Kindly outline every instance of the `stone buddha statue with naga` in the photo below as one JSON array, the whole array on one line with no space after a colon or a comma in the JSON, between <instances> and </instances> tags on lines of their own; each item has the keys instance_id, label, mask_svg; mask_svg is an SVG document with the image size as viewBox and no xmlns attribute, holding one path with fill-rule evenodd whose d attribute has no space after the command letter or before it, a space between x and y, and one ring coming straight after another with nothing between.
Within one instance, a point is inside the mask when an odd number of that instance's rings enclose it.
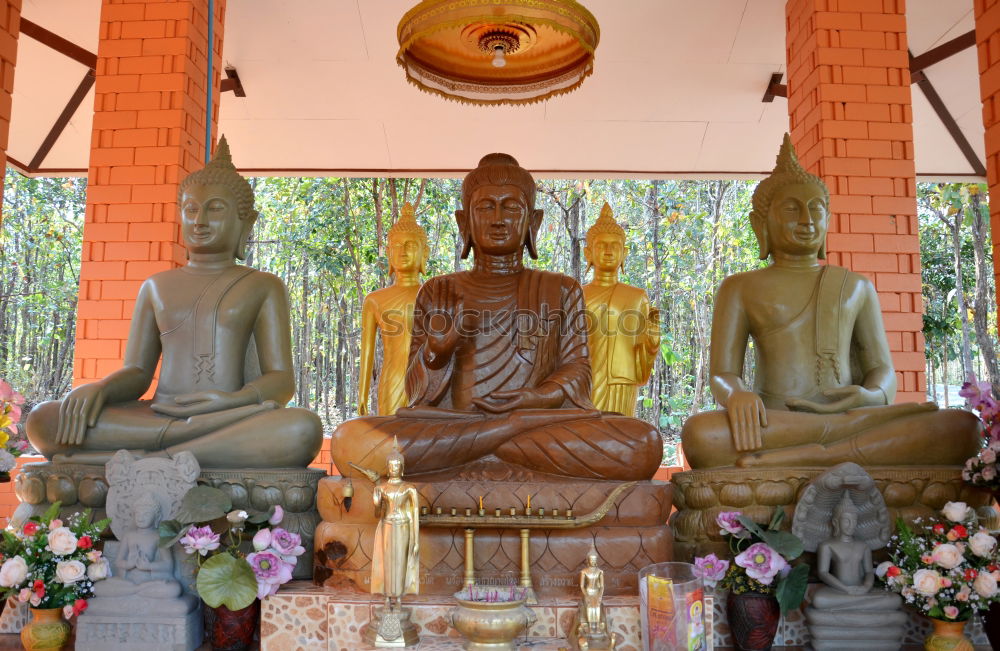
<instances>
[{"instance_id":1,"label":"stone buddha statue with naga","mask_svg":"<svg viewBox=\"0 0 1000 651\"><path fill-rule=\"evenodd\" d=\"M378 521L350 504L367 502L370 487L352 466L383 468L396 440L425 514L460 513L551 514L569 524L532 537L532 561L536 591L569 595L593 545L606 569L608 595L634 592L637 570L650 563L671 560L670 533L665 524L672 505L670 484L650 480L662 461L662 441L656 428L644 421L596 409L591 398L592 383L584 293L579 283L566 275L526 267L522 256L537 257L535 243L543 214L535 205L536 187L532 176L507 154L489 154L464 178L461 210L455 211L465 257L474 256L471 270L434 277L424 283L416 297L406 379L409 404L389 416L365 416L339 424L331 440L332 457L342 476L321 480L317 500L322 521L316 531L315 582L336 588L347 582L368 590L371 559L365 556ZM464 581L461 564L463 526L421 524L421 593L450 595ZM510 546L520 544L518 529L498 524L476 528L476 545L502 545L509 553L477 555L476 577L499 580L519 567ZM605 504L596 527L585 514L598 512Z\"/></svg>"},{"instance_id":2,"label":"stone buddha statue with naga","mask_svg":"<svg viewBox=\"0 0 1000 651\"><path fill-rule=\"evenodd\" d=\"M622 480L651 478L662 458L662 441L656 429L641 420L598 412L591 403L591 372L588 354L584 297L579 283L565 275L524 267L523 253L536 258L535 240L543 215L535 206L535 185L531 175L506 154L490 154L463 180L462 209L455 213L464 243L463 258L473 253L473 269L428 279L417 294L406 382L411 405L392 416L363 417L342 423L334 433L330 448L337 467L348 476L353 472L347 462L369 467L383 467L397 437L411 478L478 463L566 477Z\"/></svg>"}]
</instances>

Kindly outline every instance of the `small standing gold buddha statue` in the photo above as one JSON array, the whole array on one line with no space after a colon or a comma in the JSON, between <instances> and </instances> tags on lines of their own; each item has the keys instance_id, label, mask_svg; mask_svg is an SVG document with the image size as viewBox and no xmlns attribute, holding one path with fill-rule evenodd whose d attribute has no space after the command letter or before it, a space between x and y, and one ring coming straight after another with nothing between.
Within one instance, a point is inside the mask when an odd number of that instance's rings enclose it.
<instances>
[{"instance_id":1,"label":"small standing gold buddha statue","mask_svg":"<svg viewBox=\"0 0 1000 651\"><path fill-rule=\"evenodd\" d=\"M599 410L634 416L639 388L649 380L660 342L659 311L652 307L645 290L619 282L618 276L627 254L625 231L614 219L611 207L605 202L599 218L587 232L584 253L589 268L594 268L594 278L582 288L588 315L588 340L593 378L592 401Z\"/></svg>"},{"instance_id":2,"label":"small standing gold buddha statue","mask_svg":"<svg viewBox=\"0 0 1000 651\"><path fill-rule=\"evenodd\" d=\"M620 636L612 631L602 602L605 588L603 570L598 566L599 556L595 547L591 546L585 567L580 571L580 587L582 597L567 640L572 648L577 651L615 650Z\"/></svg>"},{"instance_id":3,"label":"small standing gold buddha statue","mask_svg":"<svg viewBox=\"0 0 1000 651\"><path fill-rule=\"evenodd\" d=\"M394 276L394 285L367 294L362 309L362 330L359 381L358 414L363 416L368 414L369 394L374 364L377 331L381 333L383 348L383 363L379 371L377 415L391 415L408 402L405 386L405 378L409 353L415 300L421 285L419 275L425 271L429 250L426 231L415 220L413 205L408 202L403 205L401 217L388 231L388 255L390 274Z\"/></svg>"}]
</instances>

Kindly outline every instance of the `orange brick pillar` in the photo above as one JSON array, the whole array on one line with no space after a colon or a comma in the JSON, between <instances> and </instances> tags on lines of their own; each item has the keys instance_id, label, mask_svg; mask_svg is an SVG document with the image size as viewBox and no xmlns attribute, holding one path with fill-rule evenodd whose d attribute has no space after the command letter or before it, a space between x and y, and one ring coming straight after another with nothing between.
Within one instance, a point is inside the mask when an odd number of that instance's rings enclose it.
<instances>
[{"instance_id":1,"label":"orange brick pillar","mask_svg":"<svg viewBox=\"0 0 1000 651\"><path fill-rule=\"evenodd\" d=\"M1000 2L996 0L975 0L975 23L980 79L981 98L983 107L983 121L985 129L985 145L987 176L990 198L990 223L993 242L994 270L995 280L1000 281L998 257L1000 253ZM1000 292L996 296L1000 302Z\"/></svg>"},{"instance_id":2,"label":"orange brick pillar","mask_svg":"<svg viewBox=\"0 0 1000 651\"><path fill-rule=\"evenodd\" d=\"M0 170L6 170L6 156L12 105L12 97L17 50L18 39L20 31L20 17L22 0L3 0L0 4L0 49ZM3 186L3 177L0 177L0 191ZM0 223L2 223L2 212L0 212ZM0 201L0 210L2 210L2 201Z\"/></svg>"},{"instance_id":3,"label":"orange brick pillar","mask_svg":"<svg viewBox=\"0 0 1000 651\"><path fill-rule=\"evenodd\" d=\"M121 366L136 294L143 280L152 274L184 263L176 199L180 178L204 165L209 0L102 0L93 126L81 271L74 372L74 385L99 379ZM225 0L215 0L212 115L213 133L217 122Z\"/></svg>"},{"instance_id":4,"label":"orange brick pillar","mask_svg":"<svg viewBox=\"0 0 1000 651\"><path fill-rule=\"evenodd\" d=\"M897 402L923 401L926 389L924 345L922 333L922 304L909 67L904 0L786 0L786 12L789 114L792 138L803 165L826 182L832 194L827 260L868 276L877 287L898 380Z\"/></svg>"}]
</instances>

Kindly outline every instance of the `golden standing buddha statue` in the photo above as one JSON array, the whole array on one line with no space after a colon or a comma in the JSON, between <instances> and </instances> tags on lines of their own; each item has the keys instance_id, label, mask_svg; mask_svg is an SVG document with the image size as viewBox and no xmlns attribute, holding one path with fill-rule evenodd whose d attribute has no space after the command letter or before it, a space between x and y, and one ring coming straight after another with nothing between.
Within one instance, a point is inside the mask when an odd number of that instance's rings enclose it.
<instances>
[{"instance_id":1,"label":"golden standing buddha statue","mask_svg":"<svg viewBox=\"0 0 1000 651\"><path fill-rule=\"evenodd\" d=\"M410 346L414 306L420 286L419 274L425 272L429 250L426 231L416 222L413 206L408 202L403 205L401 218L388 231L388 254L390 274L394 276L394 285L370 293L365 299L362 310L362 327L358 409L359 416L368 415L369 393L375 356L376 334L381 331L383 346L383 363L379 373L377 415L391 415L407 404L407 395L405 387L407 363Z\"/></svg>"},{"instance_id":2,"label":"golden standing buddha statue","mask_svg":"<svg viewBox=\"0 0 1000 651\"><path fill-rule=\"evenodd\" d=\"M599 218L587 232L584 254L589 266L594 268L594 279L582 288L589 318L588 337L592 375L592 403L600 410L634 417L639 386L644 385L649 379L660 343L659 312L651 306L645 290L617 281L627 253L625 231L614 219L610 206L605 202Z\"/></svg>"}]
</instances>

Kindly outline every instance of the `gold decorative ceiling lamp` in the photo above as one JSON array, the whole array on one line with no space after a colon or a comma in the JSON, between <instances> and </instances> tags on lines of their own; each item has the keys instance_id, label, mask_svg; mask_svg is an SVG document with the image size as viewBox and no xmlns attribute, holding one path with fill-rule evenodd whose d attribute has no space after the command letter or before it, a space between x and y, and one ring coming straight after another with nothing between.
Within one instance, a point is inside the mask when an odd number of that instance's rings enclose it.
<instances>
[{"instance_id":1,"label":"gold decorative ceiling lamp","mask_svg":"<svg viewBox=\"0 0 1000 651\"><path fill-rule=\"evenodd\" d=\"M600 38L599 26L593 15L579 3L572 0L424 0L404 15L396 30L400 46L396 61L405 69L408 81L422 89L461 102L476 104L522 104L536 102L574 90L592 73L595 50Z\"/></svg>"}]
</instances>

